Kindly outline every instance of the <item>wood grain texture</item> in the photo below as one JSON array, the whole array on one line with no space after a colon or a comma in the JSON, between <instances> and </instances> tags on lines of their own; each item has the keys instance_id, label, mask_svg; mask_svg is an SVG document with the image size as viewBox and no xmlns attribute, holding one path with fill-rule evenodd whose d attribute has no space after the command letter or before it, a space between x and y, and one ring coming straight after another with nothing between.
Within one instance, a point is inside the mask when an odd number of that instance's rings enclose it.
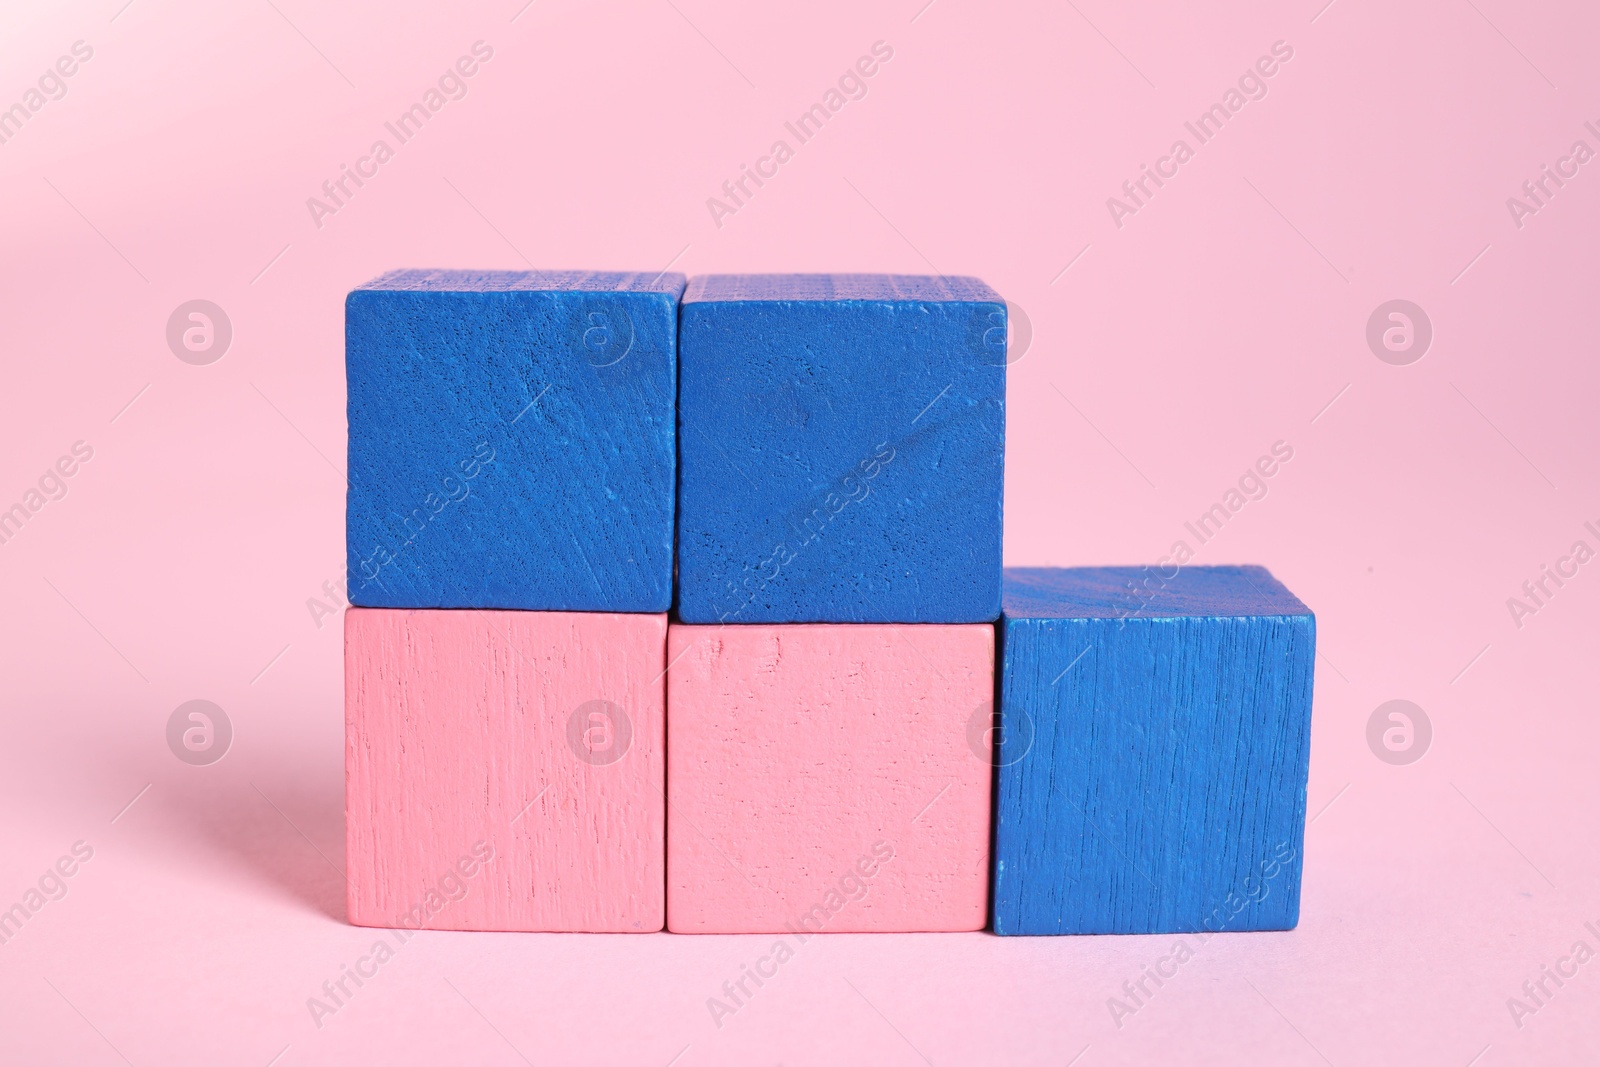
<instances>
[{"instance_id":1,"label":"wood grain texture","mask_svg":"<svg viewBox=\"0 0 1600 1067\"><path fill-rule=\"evenodd\" d=\"M676 477L677 306L684 276L539 272L409 271L386 275L350 293L346 305L349 459L346 535L349 598L359 606L662 612L671 605Z\"/></svg>"},{"instance_id":2,"label":"wood grain texture","mask_svg":"<svg viewBox=\"0 0 1600 1067\"><path fill-rule=\"evenodd\" d=\"M664 918L664 615L371 609L353 608L346 613L346 805L349 920L356 925L437 929L641 932L661 930Z\"/></svg>"},{"instance_id":3,"label":"wood grain texture","mask_svg":"<svg viewBox=\"0 0 1600 1067\"><path fill-rule=\"evenodd\" d=\"M940 626L815 625L700 627L674 624L669 631L668 926L674 932L976 931L985 925L991 778L989 761L968 742L974 714L993 704L993 626Z\"/></svg>"},{"instance_id":4,"label":"wood grain texture","mask_svg":"<svg viewBox=\"0 0 1600 1067\"><path fill-rule=\"evenodd\" d=\"M1298 923L1316 623L1310 610L1260 567L1187 568L1167 579L1150 569L1007 570L1002 642L1001 721L996 820L993 925L999 934L1146 933L1289 929Z\"/></svg>"},{"instance_id":5,"label":"wood grain texture","mask_svg":"<svg viewBox=\"0 0 1600 1067\"><path fill-rule=\"evenodd\" d=\"M679 617L687 623L893 622L964 623L992 621L999 617L1006 360L1006 304L978 279L877 275L712 275L690 280L680 313L680 456Z\"/></svg>"}]
</instances>

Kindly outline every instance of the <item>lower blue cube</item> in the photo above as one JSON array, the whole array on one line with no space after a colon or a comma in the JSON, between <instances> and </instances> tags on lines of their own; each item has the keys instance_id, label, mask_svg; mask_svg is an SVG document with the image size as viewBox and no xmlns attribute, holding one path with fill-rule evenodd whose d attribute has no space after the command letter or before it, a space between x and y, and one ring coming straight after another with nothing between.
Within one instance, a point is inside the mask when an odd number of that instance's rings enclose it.
<instances>
[{"instance_id":1,"label":"lower blue cube","mask_svg":"<svg viewBox=\"0 0 1600 1067\"><path fill-rule=\"evenodd\" d=\"M992 927L1002 935L1210 932L1291 929L1298 923L1315 637L1315 617L1304 604L1261 567L1190 567L1167 572L1147 568L1009 569L1005 570Z\"/></svg>"}]
</instances>

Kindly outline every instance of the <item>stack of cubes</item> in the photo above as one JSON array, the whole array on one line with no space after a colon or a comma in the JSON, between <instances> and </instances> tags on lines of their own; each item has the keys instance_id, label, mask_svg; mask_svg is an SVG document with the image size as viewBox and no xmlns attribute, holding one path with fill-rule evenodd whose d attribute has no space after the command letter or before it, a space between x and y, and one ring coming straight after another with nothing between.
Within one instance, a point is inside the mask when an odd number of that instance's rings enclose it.
<instances>
[{"instance_id":1,"label":"stack of cubes","mask_svg":"<svg viewBox=\"0 0 1600 1067\"><path fill-rule=\"evenodd\" d=\"M1314 636L1311 612L1262 569L1001 570L1007 320L1004 300L976 278L872 275L684 276L531 272L397 272L352 292L347 304L350 453L347 526L346 735L349 919L359 925L437 929L737 933L993 930L1021 934L1289 928L1297 922Z\"/></svg>"}]
</instances>

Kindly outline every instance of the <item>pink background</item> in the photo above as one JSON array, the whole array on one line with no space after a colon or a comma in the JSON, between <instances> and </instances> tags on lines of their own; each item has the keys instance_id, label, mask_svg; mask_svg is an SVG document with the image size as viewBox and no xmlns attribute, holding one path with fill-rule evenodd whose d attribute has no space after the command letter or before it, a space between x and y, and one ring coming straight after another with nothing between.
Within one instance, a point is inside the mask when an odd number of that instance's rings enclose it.
<instances>
[{"instance_id":1,"label":"pink background","mask_svg":"<svg viewBox=\"0 0 1600 1067\"><path fill-rule=\"evenodd\" d=\"M1600 122L1595 10L1584 4L1469 0L1002 5L953 0L741 6L700 0L423 4L98 2L8 6L0 16L0 107L13 103L78 39L94 54L0 151L5 388L0 393L0 507L16 502L79 439L95 454L0 552L0 663L7 735L0 757L0 908L18 900L79 839L94 855L0 952L0 1061L76 1063L1069 1063L1573 1063L1600 1038L1600 961L1589 962L1518 1028L1506 1001L1600 922L1595 705L1600 564L1590 563L1519 629L1505 602L1597 523L1594 303L1600 164L1592 161L1519 229L1505 201ZM766 946L763 937L418 935L319 1030L305 1003L374 939L342 922L340 626L306 607L342 569L342 294L393 266L524 267L942 272L980 274L1028 313L1035 336L1012 372L1006 552L1013 565L1150 562L1279 439L1295 456L1196 560L1265 563L1318 612L1320 635L1302 922L1297 932L1214 938L1119 1029L1106 1002L1173 938L999 939L985 934L817 938L718 1030L704 1002ZM305 203L480 38L494 58L335 215L314 226ZM894 58L738 212L715 226L705 202L880 39ZM1280 39L1294 58L1120 230L1105 203ZM237 736L223 761L199 768L174 759L163 732L175 706L199 697L224 707ZM1381 363L1363 337L1372 310L1395 297L1421 304L1436 329L1431 350L1409 367ZM194 297L218 302L235 328L231 350L209 367L179 362L163 337L172 310ZM1367 717L1396 697L1424 707L1435 734L1421 761L1392 767L1367 747Z\"/></svg>"}]
</instances>

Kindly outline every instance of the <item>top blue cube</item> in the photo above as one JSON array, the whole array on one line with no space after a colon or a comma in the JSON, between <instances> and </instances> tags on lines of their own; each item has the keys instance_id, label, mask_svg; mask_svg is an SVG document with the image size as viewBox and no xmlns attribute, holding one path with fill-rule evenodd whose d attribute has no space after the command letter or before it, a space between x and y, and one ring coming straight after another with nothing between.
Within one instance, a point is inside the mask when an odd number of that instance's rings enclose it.
<instances>
[{"instance_id":1,"label":"top blue cube","mask_svg":"<svg viewBox=\"0 0 1600 1067\"><path fill-rule=\"evenodd\" d=\"M347 551L349 600L358 606L660 612L670 607L673 563L677 306L686 281L682 275L569 272L402 271L385 275L348 294L346 305L349 448Z\"/></svg>"},{"instance_id":2,"label":"top blue cube","mask_svg":"<svg viewBox=\"0 0 1600 1067\"><path fill-rule=\"evenodd\" d=\"M693 278L685 291L680 318L679 616L688 623L969 623L995 620L1000 612L1007 308L1000 296L976 278L890 275L725 275Z\"/></svg>"}]
</instances>

